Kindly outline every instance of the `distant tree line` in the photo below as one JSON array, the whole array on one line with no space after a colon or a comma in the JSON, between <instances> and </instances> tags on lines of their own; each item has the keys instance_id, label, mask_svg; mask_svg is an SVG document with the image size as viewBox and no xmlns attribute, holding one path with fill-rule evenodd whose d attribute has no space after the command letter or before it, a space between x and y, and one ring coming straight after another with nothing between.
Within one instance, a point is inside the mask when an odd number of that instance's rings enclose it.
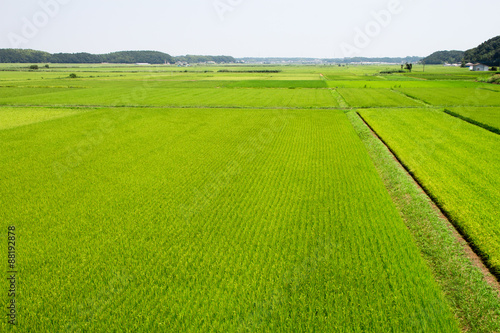
<instances>
[{"instance_id":1,"label":"distant tree line","mask_svg":"<svg viewBox=\"0 0 500 333\"><path fill-rule=\"evenodd\" d=\"M277 63L314 63L318 61L318 60L324 63L335 64L343 64L365 62L399 63L410 62L416 62L420 61L423 57L412 56L407 57L382 57L374 58L362 57L340 58L325 58L321 59L317 58L291 58L269 57L261 58L251 57L241 58L235 59L240 62L251 63L270 63L268 64Z\"/></svg>"},{"instance_id":2,"label":"distant tree line","mask_svg":"<svg viewBox=\"0 0 500 333\"><path fill-rule=\"evenodd\" d=\"M411 63L421 61L422 57L413 56L410 56L406 57L381 57L375 58L359 57L345 58L343 62L349 63L362 62L372 62L393 63Z\"/></svg>"},{"instance_id":3,"label":"distant tree line","mask_svg":"<svg viewBox=\"0 0 500 333\"><path fill-rule=\"evenodd\" d=\"M283 72L280 70L231 70L223 69L218 71L218 72L225 73L278 73Z\"/></svg>"},{"instance_id":4,"label":"distant tree line","mask_svg":"<svg viewBox=\"0 0 500 333\"><path fill-rule=\"evenodd\" d=\"M435 52L421 61L425 63L430 65L430 64L461 63L463 58L464 58L464 51L461 51L453 50L451 51L441 51Z\"/></svg>"},{"instance_id":5,"label":"distant tree line","mask_svg":"<svg viewBox=\"0 0 500 333\"><path fill-rule=\"evenodd\" d=\"M235 62L234 57L224 56L197 56L191 55L179 57L173 57L166 53L155 51L123 51L104 54L76 53L59 53L53 54L46 52L33 50L19 49L0 49L0 63L83 63L87 64L94 63L124 63L128 64L139 63L162 64L166 62L173 63L180 61L190 63L208 62L212 61L216 63L226 63Z\"/></svg>"},{"instance_id":6,"label":"distant tree line","mask_svg":"<svg viewBox=\"0 0 500 333\"><path fill-rule=\"evenodd\" d=\"M236 62L235 58L234 58L230 56L213 56L193 55L184 55L186 56L181 56L175 57L175 60L178 61L190 63L204 63L208 62L223 63L232 63Z\"/></svg>"}]
</instances>

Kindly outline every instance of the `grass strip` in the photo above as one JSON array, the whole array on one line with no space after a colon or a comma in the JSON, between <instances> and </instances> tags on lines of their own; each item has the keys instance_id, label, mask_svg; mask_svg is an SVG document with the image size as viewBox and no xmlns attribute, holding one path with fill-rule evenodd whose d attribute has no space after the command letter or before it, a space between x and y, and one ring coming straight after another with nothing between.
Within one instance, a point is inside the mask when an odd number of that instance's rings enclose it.
<instances>
[{"instance_id":1,"label":"grass strip","mask_svg":"<svg viewBox=\"0 0 500 333\"><path fill-rule=\"evenodd\" d=\"M349 108L349 105L340 93L336 90L332 89L331 91L332 95L335 99L341 108Z\"/></svg>"},{"instance_id":2,"label":"grass strip","mask_svg":"<svg viewBox=\"0 0 500 333\"><path fill-rule=\"evenodd\" d=\"M392 92L397 93L408 98L409 98L417 103L418 103L426 107L430 107L431 105L428 103L422 100L409 95L403 92L393 89L391 89Z\"/></svg>"},{"instance_id":3,"label":"grass strip","mask_svg":"<svg viewBox=\"0 0 500 333\"><path fill-rule=\"evenodd\" d=\"M498 134L500 134L500 129L491 126L477 121L459 114L452 111L448 109L444 109L444 112L454 117L458 118L467 122L485 129L491 132Z\"/></svg>"},{"instance_id":4,"label":"grass strip","mask_svg":"<svg viewBox=\"0 0 500 333\"><path fill-rule=\"evenodd\" d=\"M369 128L353 110L346 114L366 147L393 200L411 233L424 258L428 264L436 280L441 287L464 332L500 332L500 298L495 286L499 283L487 272L482 271L472 260L467 253L449 222L434 209L431 201L394 157L385 145L373 134Z\"/></svg>"}]
</instances>

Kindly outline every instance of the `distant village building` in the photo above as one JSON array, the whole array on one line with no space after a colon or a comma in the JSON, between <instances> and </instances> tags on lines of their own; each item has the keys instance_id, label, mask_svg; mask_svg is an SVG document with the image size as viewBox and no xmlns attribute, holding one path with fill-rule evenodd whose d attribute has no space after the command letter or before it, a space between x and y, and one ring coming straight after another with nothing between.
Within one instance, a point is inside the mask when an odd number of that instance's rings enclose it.
<instances>
[{"instance_id":1,"label":"distant village building","mask_svg":"<svg viewBox=\"0 0 500 333\"><path fill-rule=\"evenodd\" d=\"M141 66L147 66L151 64L147 63L136 63L136 65Z\"/></svg>"},{"instance_id":2,"label":"distant village building","mask_svg":"<svg viewBox=\"0 0 500 333\"><path fill-rule=\"evenodd\" d=\"M478 63L476 64L472 64L472 66L470 66L470 70L473 71L488 71L489 69L489 67L488 66L483 64Z\"/></svg>"}]
</instances>

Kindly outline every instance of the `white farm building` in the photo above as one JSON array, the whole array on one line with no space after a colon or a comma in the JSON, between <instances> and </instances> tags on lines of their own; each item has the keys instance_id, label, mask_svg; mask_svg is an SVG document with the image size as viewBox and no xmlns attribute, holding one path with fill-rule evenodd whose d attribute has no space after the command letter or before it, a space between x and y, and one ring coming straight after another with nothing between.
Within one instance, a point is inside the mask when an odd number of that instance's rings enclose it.
<instances>
[{"instance_id":1,"label":"white farm building","mask_svg":"<svg viewBox=\"0 0 500 333\"><path fill-rule=\"evenodd\" d=\"M489 69L489 67L488 66L483 64L478 63L476 64L472 64L472 66L470 66L470 70L473 71L488 71Z\"/></svg>"}]
</instances>

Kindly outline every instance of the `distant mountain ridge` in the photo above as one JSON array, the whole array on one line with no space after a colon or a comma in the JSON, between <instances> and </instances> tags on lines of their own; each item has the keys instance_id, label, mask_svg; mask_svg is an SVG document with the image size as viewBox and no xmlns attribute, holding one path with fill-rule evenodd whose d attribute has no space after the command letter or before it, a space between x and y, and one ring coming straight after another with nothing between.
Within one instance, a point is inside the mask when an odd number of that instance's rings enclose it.
<instances>
[{"instance_id":1,"label":"distant mountain ridge","mask_svg":"<svg viewBox=\"0 0 500 333\"><path fill-rule=\"evenodd\" d=\"M421 60L426 64L430 64L461 63L465 53L464 51L450 50L452 51L438 51Z\"/></svg>"},{"instance_id":2,"label":"distant mountain ridge","mask_svg":"<svg viewBox=\"0 0 500 333\"><path fill-rule=\"evenodd\" d=\"M144 63L157 64L170 63L174 63L178 61L190 63L208 62L212 61L216 63L231 63L236 61L233 57L227 56L202 56L190 55L177 57L173 57L169 54L157 51L122 51L105 54L75 53L59 53L53 54L41 51L24 49L0 49L0 63L96 63L123 63L127 64Z\"/></svg>"}]
</instances>

